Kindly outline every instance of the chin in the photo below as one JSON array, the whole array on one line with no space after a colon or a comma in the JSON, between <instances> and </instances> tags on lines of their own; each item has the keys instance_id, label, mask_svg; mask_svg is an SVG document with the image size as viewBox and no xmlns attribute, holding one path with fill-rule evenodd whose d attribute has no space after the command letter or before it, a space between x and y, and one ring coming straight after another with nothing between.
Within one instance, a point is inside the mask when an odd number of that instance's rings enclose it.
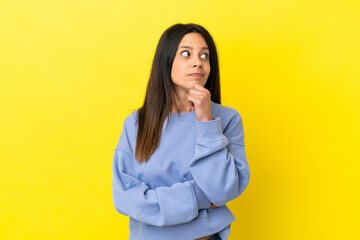
<instances>
[{"instance_id":1,"label":"chin","mask_svg":"<svg viewBox=\"0 0 360 240\"><path fill-rule=\"evenodd\" d=\"M188 84L184 85L186 84L182 85L179 85L177 86L185 91L188 91L194 88L195 84L199 84L200 86L204 87L204 86L206 82L207 81L190 81L192 82L188 82Z\"/></svg>"},{"instance_id":2,"label":"chin","mask_svg":"<svg viewBox=\"0 0 360 240\"><path fill-rule=\"evenodd\" d=\"M207 81L200 80L202 81L195 81L192 86L193 86L194 88L195 84L199 84L200 86L204 87L204 86L206 82Z\"/></svg>"}]
</instances>

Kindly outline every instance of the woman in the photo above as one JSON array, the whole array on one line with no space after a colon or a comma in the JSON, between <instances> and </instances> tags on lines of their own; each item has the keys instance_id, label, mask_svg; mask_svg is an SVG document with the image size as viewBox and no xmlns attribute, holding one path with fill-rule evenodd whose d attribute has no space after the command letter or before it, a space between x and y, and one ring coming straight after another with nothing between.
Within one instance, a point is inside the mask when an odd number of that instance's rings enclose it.
<instances>
[{"instance_id":1,"label":"woman","mask_svg":"<svg viewBox=\"0 0 360 240\"><path fill-rule=\"evenodd\" d=\"M220 86L218 60L214 42L207 30L196 24L177 24L167 29L161 37L156 50L143 106L126 118L121 136L115 150L113 165L113 200L116 211L130 217L130 239L170 240L217 239L227 239L230 233L230 224L235 218L225 204L240 195L248 185L250 173L244 149L244 136L241 116L236 110L220 105Z\"/></svg>"}]
</instances>

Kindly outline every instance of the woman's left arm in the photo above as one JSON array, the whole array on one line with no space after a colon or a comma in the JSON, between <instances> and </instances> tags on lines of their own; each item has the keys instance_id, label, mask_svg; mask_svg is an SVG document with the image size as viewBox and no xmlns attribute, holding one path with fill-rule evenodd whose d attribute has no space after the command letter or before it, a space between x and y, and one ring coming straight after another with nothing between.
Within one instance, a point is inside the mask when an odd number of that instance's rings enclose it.
<instances>
[{"instance_id":1,"label":"woman's left arm","mask_svg":"<svg viewBox=\"0 0 360 240\"><path fill-rule=\"evenodd\" d=\"M218 206L223 205L239 196L245 189L248 184L250 175L249 167L245 153L244 140L244 133L242 119L239 113L234 110L229 110L230 118L223 131L220 118L215 118L211 121L197 121L197 133L195 150L195 154L190 164L190 170L195 181L211 202Z\"/></svg>"}]
</instances>

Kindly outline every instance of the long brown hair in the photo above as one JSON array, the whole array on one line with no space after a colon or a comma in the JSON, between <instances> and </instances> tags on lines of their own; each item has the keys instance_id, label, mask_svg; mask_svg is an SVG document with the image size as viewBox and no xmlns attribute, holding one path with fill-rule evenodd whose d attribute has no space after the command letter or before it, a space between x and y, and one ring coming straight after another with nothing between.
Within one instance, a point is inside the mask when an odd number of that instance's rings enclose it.
<instances>
[{"instance_id":1,"label":"long brown hair","mask_svg":"<svg viewBox=\"0 0 360 240\"><path fill-rule=\"evenodd\" d=\"M216 103L221 103L220 88L220 79L217 52L214 41L208 31L200 25L194 24L175 24L166 30L162 35L157 46L147 87L145 98L143 105L138 112L138 129L135 152L135 156L140 163L148 160L159 145L161 135L162 127L166 117L170 117L173 105L176 104L175 98L176 96L174 85L171 78L171 74L172 66L179 43L186 34L195 32L201 34L204 38L209 48L210 62L211 70L207 81L204 87L210 91L211 95L211 100Z\"/></svg>"}]
</instances>

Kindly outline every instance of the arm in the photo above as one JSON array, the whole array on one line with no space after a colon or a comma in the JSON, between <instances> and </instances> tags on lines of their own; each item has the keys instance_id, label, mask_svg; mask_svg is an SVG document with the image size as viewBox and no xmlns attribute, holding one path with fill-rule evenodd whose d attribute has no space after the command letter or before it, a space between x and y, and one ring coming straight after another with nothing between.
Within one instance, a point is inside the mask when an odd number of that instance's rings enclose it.
<instances>
[{"instance_id":1,"label":"arm","mask_svg":"<svg viewBox=\"0 0 360 240\"><path fill-rule=\"evenodd\" d=\"M239 196L245 189L249 181L250 172L245 153L244 142L244 134L242 120L240 114L234 114L223 132L220 118L216 118L211 121L197 121L197 135L195 151L195 155L190 165L190 170L195 181L204 192L210 201L217 206L221 206Z\"/></svg>"},{"instance_id":2,"label":"arm","mask_svg":"<svg viewBox=\"0 0 360 240\"><path fill-rule=\"evenodd\" d=\"M124 127L118 144L114 154L112 179L113 201L115 208L119 213L132 217L138 221L157 226L165 226L189 222L198 215L199 209L210 208L210 202L194 180L174 184L173 186L167 187L160 187L152 189L145 183L136 178L134 172L134 165L136 161L130 152L131 150L129 138L128 129L130 124L125 121Z\"/></svg>"}]
</instances>

